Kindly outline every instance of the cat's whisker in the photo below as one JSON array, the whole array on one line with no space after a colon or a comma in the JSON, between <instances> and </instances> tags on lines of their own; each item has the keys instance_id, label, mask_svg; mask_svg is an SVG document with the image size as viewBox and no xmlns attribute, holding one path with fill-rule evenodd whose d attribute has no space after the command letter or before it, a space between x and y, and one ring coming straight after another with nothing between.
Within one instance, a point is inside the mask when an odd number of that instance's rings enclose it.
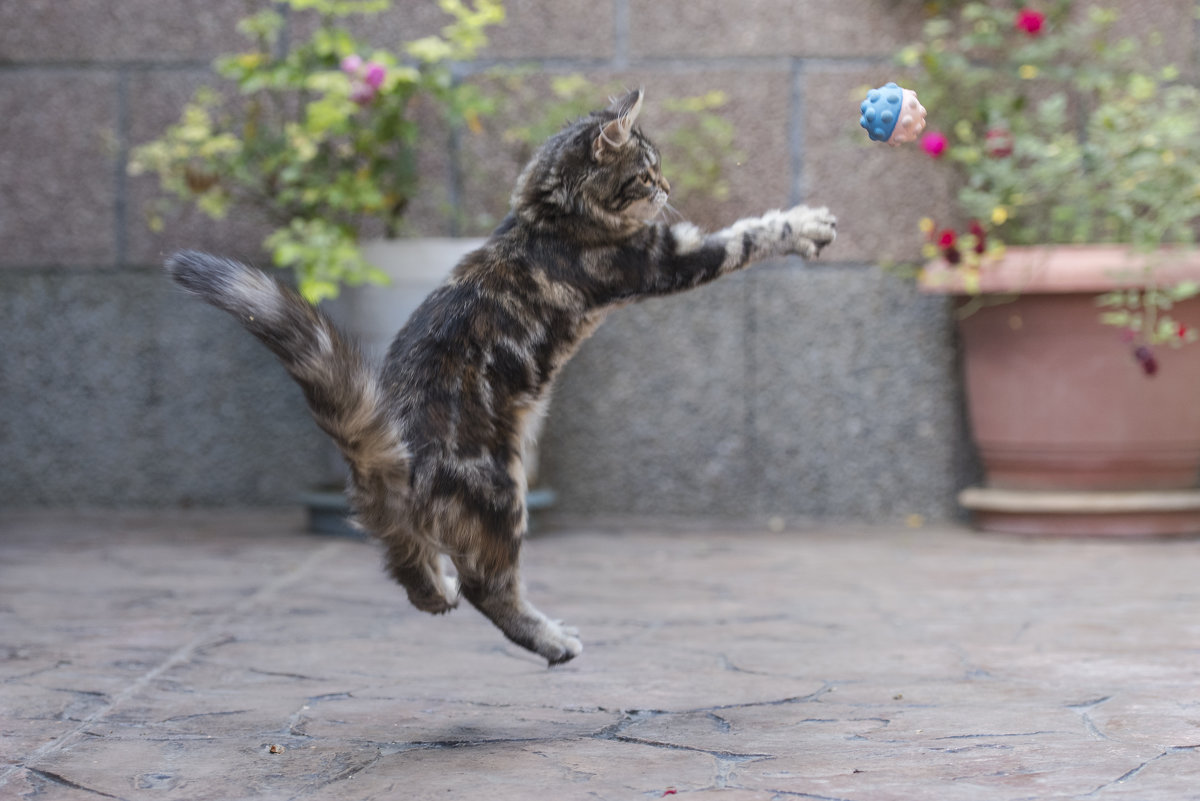
<instances>
[{"instance_id":1,"label":"cat's whisker","mask_svg":"<svg viewBox=\"0 0 1200 801\"><path fill-rule=\"evenodd\" d=\"M666 217L669 221L678 222L684 220L684 215L677 209L669 203L664 203L657 216Z\"/></svg>"}]
</instances>

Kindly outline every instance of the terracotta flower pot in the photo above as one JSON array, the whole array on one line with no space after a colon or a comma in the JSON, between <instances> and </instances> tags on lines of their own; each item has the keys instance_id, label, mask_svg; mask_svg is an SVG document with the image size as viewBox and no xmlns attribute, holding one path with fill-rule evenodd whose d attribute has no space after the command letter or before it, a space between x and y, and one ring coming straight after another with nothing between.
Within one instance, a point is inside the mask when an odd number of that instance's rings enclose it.
<instances>
[{"instance_id":1,"label":"terracotta flower pot","mask_svg":"<svg viewBox=\"0 0 1200 801\"><path fill-rule=\"evenodd\" d=\"M1200 492L1195 491L1200 470L1200 348L1156 348L1159 369L1154 376L1146 376L1115 327L1100 324L1097 295L1117 288L1145 285L1145 259L1116 246L1065 246L1009 249L1003 259L981 269L980 282L986 305L959 321L970 428L985 472L986 487L966 492L962 498L982 528L1010 531L1077 534L1200 533ZM1152 256L1159 285L1186 279L1200 280L1200 257L1189 253ZM924 291L963 294L963 284L944 268L932 264L921 277ZM1175 305L1170 314L1187 325L1200 328L1200 298ZM1137 508L1138 504L1165 507L1158 511Z\"/></svg>"}]
</instances>

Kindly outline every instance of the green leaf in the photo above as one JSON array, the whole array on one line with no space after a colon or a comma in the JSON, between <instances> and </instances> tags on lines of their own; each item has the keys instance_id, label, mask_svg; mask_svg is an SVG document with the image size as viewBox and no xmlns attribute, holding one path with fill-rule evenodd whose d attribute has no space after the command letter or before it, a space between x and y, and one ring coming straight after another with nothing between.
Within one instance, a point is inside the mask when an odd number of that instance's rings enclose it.
<instances>
[{"instance_id":1,"label":"green leaf","mask_svg":"<svg viewBox=\"0 0 1200 801\"><path fill-rule=\"evenodd\" d=\"M356 104L347 97L330 95L307 104L304 127L309 133L319 137L335 130L343 130L346 126L349 119L357 110Z\"/></svg>"},{"instance_id":2,"label":"green leaf","mask_svg":"<svg viewBox=\"0 0 1200 801\"><path fill-rule=\"evenodd\" d=\"M1166 290L1171 298L1177 302L1192 298L1200 294L1200 282L1192 281L1184 281Z\"/></svg>"},{"instance_id":3,"label":"green leaf","mask_svg":"<svg viewBox=\"0 0 1200 801\"><path fill-rule=\"evenodd\" d=\"M454 50L449 43L437 36L429 36L409 43L406 49L411 56L427 63L435 63L447 60L453 55Z\"/></svg>"},{"instance_id":4,"label":"green leaf","mask_svg":"<svg viewBox=\"0 0 1200 801\"><path fill-rule=\"evenodd\" d=\"M273 9L266 9L243 19L238 22L236 27L239 32L248 37L271 45L275 43L284 25L283 16Z\"/></svg>"}]
</instances>

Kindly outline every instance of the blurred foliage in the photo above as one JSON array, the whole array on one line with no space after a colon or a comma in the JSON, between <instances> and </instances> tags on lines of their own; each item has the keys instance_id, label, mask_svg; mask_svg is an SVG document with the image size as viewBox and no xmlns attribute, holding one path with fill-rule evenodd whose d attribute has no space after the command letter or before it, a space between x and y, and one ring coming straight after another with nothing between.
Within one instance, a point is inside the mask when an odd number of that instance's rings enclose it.
<instances>
[{"instance_id":1,"label":"blurred foliage","mask_svg":"<svg viewBox=\"0 0 1200 801\"><path fill-rule=\"evenodd\" d=\"M906 81L930 111L930 136L944 135L948 146L938 155L957 170L959 219L944 223L923 220L927 258L943 257L959 271L965 287L978 286L978 270L988 257L1003 253L1004 244L1124 243L1147 253L1167 244L1185 245L1194 242L1200 213L1200 90L1183 81L1176 66L1153 66L1149 58L1162 52L1163 38L1156 32L1139 39L1122 35L1119 12L1063 0L1047 0L1034 8L1022 2L943 2L941 11L925 23L922 39L901 49L896 59L907 72ZM1169 291L1154 288L1139 295L1136 313L1123 298L1120 311L1104 315L1106 322L1125 327L1149 344L1177 344L1197 338L1170 318L1170 305L1198 290L1190 285Z\"/></svg>"},{"instance_id":2,"label":"blurred foliage","mask_svg":"<svg viewBox=\"0 0 1200 801\"><path fill-rule=\"evenodd\" d=\"M438 0L437 4L451 19L439 34L410 41L395 52L366 46L343 25L388 9L391 0L280 0L241 20L238 30L251 41L248 49L218 58L214 70L236 90L232 102L212 88L201 89L183 109L179 120L157 139L133 149L129 172L157 174L164 197L151 213L151 227L162 227L162 214L180 200L217 219L234 209L251 207L265 212L276 228L265 241L277 266L293 270L301 292L312 302L338 294L339 285L386 281L381 272L365 261L358 247L359 232L369 220L381 220L388 235L396 236L409 203L419 189L415 150L421 132L414 113L417 102L433 103L452 126L478 126L479 116L493 112L495 102L473 85L453 80L451 63L472 59L486 43L486 29L505 20L501 0ZM320 21L307 40L285 49L280 44L286 21L279 8L315 13Z\"/></svg>"}]
</instances>

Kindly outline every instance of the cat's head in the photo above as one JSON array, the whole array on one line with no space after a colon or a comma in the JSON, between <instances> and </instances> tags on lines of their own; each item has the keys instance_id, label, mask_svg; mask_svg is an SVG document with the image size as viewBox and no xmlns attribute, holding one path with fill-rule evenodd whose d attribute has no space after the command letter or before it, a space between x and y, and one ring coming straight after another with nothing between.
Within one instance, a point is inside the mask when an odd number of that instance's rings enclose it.
<instances>
[{"instance_id":1,"label":"cat's head","mask_svg":"<svg viewBox=\"0 0 1200 801\"><path fill-rule=\"evenodd\" d=\"M537 224L568 225L578 228L597 228L616 234L635 230L660 213L667 201L669 184L662 174L658 150L635 125L643 103L643 91L638 89L615 101L609 107L569 124L540 147L518 179L513 195L513 210L525 221Z\"/></svg>"}]
</instances>

